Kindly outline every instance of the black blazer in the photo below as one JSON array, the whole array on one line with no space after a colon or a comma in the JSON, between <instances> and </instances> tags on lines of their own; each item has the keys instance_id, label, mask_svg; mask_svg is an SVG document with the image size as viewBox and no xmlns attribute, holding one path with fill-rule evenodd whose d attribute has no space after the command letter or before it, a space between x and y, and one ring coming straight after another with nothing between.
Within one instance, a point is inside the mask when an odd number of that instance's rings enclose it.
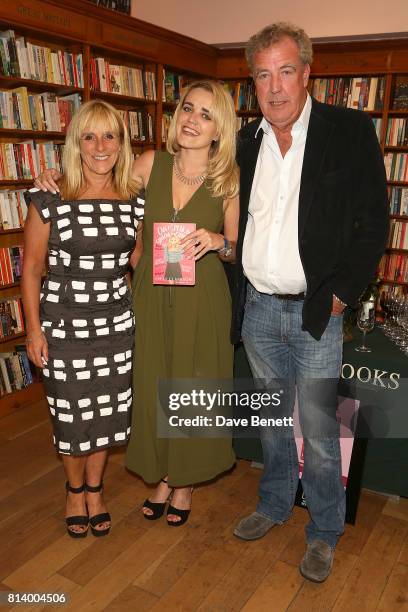
<instances>
[{"instance_id":1,"label":"black blazer","mask_svg":"<svg viewBox=\"0 0 408 612\"><path fill-rule=\"evenodd\" d=\"M306 142L300 185L298 228L299 251L307 283L307 291L303 309L303 326L315 339L319 340L330 318L333 293L348 305L355 305L367 285L374 277L378 262L385 249L388 231L388 202L383 158L372 121L364 112L330 106L313 100ZM240 216L237 249L236 274L233 293L234 301L231 337L233 343L239 342L245 302L246 282L242 266L242 249L248 215L249 199L263 131L256 132L261 120L257 120L244 127L239 133L237 159L240 170Z\"/></svg>"}]
</instances>

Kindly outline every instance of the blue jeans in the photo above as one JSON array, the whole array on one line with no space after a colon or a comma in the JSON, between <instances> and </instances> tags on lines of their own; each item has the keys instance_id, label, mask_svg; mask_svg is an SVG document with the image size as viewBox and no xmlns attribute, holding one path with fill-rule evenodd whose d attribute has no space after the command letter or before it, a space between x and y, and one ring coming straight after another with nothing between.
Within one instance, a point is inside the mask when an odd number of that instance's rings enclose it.
<instances>
[{"instance_id":1,"label":"blue jeans","mask_svg":"<svg viewBox=\"0 0 408 612\"><path fill-rule=\"evenodd\" d=\"M344 529L345 507L345 494L341 479L341 456L339 438L339 427L336 419L337 397L337 384L340 374L342 358L342 316L331 316L329 323L321 339L317 341L306 331L302 331L302 315L303 301L282 300L270 295L259 292L248 283L247 298L242 333L242 337L253 375L257 379L261 379L263 385L268 386L268 381L278 378L285 383L285 396L289 411L293 411L295 396L295 384L298 399L299 421L304 441L304 467L302 477L302 485L311 519L306 528L306 541L323 540L334 548ZM283 434L275 427L261 428L264 468L259 487L259 501L256 511L282 524L290 517L294 504L299 475L299 465L293 429Z\"/></svg>"}]
</instances>

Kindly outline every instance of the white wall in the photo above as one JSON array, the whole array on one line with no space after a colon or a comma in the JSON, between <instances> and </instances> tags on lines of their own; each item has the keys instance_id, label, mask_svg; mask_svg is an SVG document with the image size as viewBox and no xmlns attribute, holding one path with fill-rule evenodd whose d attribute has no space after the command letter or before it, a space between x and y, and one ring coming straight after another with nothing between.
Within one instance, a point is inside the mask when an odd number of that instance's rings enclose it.
<instances>
[{"instance_id":1,"label":"white wall","mask_svg":"<svg viewBox=\"0 0 408 612\"><path fill-rule=\"evenodd\" d=\"M312 38L383 33L408 32L408 0L257 0L241 2L237 0L132 0L132 15L138 18L211 44L241 42L246 41L251 35L269 23L281 20L289 20L303 27Z\"/></svg>"}]
</instances>

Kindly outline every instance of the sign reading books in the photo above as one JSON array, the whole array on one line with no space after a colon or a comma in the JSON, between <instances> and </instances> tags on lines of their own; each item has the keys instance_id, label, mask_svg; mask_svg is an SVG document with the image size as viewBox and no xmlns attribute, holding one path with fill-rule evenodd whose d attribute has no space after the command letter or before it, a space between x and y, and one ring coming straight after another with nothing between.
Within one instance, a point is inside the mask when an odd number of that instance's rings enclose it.
<instances>
[{"instance_id":1,"label":"sign reading books","mask_svg":"<svg viewBox=\"0 0 408 612\"><path fill-rule=\"evenodd\" d=\"M183 250L181 242L184 237L196 229L196 224L190 223L173 223L159 222L153 224L153 284L168 285L195 285L195 259L187 257Z\"/></svg>"}]
</instances>

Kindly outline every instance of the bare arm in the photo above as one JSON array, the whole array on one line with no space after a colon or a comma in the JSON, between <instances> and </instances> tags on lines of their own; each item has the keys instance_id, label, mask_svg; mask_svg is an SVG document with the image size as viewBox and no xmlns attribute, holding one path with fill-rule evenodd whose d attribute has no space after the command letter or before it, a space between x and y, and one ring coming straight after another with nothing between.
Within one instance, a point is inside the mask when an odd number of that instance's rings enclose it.
<instances>
[{"instance_id":1,"label":"bare arm","mask_svg":"<svg viewBox=\"0 0 408 612\"><path fill-rule=\"evenodd\" d=\"M134 160L132 168L132 177L135 179L141 180L144 188L146 188L148 184L153 164L155 154L153 150L149 150L144 153Z\"/></svg>"},{"instance_id":2,"label":"bare arm","mask_svg":"<svg viewBox=\"0 0 408 612\"><path fill-rule=\"evenodd\" d=\"M230 256L226 257L220 253L219 258L226 262L233 263L236 257L236 246L238 235L239 213L239 195L224 202L224 236L230 243L232 248L232 252Z\"/></svg>"},{"instance_id":3,"label":"bare arm","mask_svg":"<svg viewBox=\"0 0 408 612\"><path fill-rule=\"evenodd\" d=\"M21 283L21 289L25 313L27 332L27 353L32 362L40 368L44 368L44 361L48 362L48 345L41 328L39 312L41 279L47 253L50 225L42 222L36 209L30 205L24 229L24 246L23 273Z\"/></svg>"},{"instance_id":4,"label":"bare arm","mask_svg":"<svg viewBox=\"0 0 408 612\"><path fill-rule=\"evenodd\" d=\"M139 222L137 233L136 246L130 257L130 264L133 269L135 269L143 253L143 222Z\"/></svg>"}]
</instances>

